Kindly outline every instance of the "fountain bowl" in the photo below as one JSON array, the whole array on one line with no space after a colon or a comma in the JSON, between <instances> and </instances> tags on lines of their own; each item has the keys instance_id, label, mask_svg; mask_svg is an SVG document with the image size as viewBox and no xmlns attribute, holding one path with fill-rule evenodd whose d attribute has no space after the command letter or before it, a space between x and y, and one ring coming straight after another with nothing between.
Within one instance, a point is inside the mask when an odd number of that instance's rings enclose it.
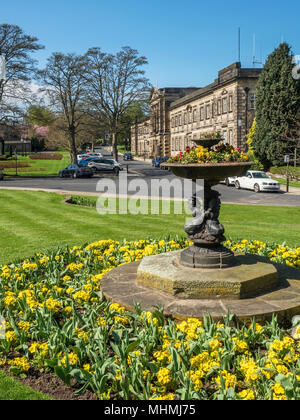
<instances>
[{"instance_id":1,"label":"fountain bowl","mask_svg":"<svg viewBox=\"0 0 300 420\"><path fill-rule=\"evenodd\" d=\"M175 176L188 179L203 179L207 185L213 186L224 180L228 177L237 176L243 176L251 167L255 163L251 162L223 162L219 163L208 163L202 164L192 163L188 164L172 163L165 163L160 166L165 166L169 168Z\"/></svg>"},{"instance_id":2,"label":"fountain bowl","mask_svg":"<svg viewBox=\"0 0 300 420\"><path fill-rule=\"evenodd\" d=\"M223 139L219 137L211 138L204 138L196 139L191 140L198 146L201 146L209 149L214 146L221 142Z\"/></svg>"}]
</instances>

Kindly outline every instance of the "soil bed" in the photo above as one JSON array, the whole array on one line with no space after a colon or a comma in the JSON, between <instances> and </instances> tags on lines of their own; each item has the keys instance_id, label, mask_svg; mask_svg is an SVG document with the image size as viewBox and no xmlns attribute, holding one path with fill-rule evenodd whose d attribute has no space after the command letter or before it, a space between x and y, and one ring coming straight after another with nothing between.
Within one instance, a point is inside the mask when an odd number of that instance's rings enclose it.
<instances>
[{"instance_id":1,"label":"soil bed","mask_svg":"<svg viewBox=\"0 0 300 420\"><path fill-rule=\"evenodd\" d=\"M86 391L81 395L77 396L73 394L79 389L69 387L62 381L57 377L49 372L46 371L42 373L35 369L31 368L26 378L17 377L9 372L9 368L3 367L2 369L6 374L25 385L31 388L36 391L40 392L53 398L59 400L99 400L94 393L90 391Z\"/></svg>"}]
</instances>

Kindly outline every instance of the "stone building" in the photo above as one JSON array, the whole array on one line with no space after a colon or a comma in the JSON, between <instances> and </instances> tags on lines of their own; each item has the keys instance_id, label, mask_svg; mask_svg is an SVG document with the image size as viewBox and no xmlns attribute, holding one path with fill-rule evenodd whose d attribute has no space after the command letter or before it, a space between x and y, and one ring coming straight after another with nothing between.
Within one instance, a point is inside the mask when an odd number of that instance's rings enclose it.
<instances>
[{"instance_id":1,"label":"stone building","mask_svg":"<svg viewBox=\"0 0 300 420\"><path fill-rule=\"evenodd\" d=\"M242 68L241 64L237 62L219 71L217 79L208 86L201 88L175 88L153 89L150 99L150 117L133 125L131 130L132 152L139 155L144 155L148 157L160 155L165 156L170 156L184 150L188 146L193 146L193 139L199 138L201 132L219 132L224 137L224 142L246 150L246 135L251 127L255 112L255 90L261 69L254 69Z\"/></svg>"},{"instance_id":2,"label":"stone building","mask_svg":"<svg viewBox=\"0 0 300 420\"><path fill-rule=\"evenodd\" d=\"M144 118L131 126L131 152L136 155L143 156L149 155L150 133L150 118Z\"/></svg>"},{"instance_id":3,"label":"stone building","mask_svg":"<svg viewBox=\"0 0 300 420\"><path fill-rule=\"evenodd\" d=\"M149 157L161 155L162 156L169 156L170 152L170 105L175 101L199 89L195 87L189 87L187 88L165 88L161 89L153 88L150 97L150 116L137 122L131 126L131 149L132 153L142 156Z\"/></svg>"}]
</instances>

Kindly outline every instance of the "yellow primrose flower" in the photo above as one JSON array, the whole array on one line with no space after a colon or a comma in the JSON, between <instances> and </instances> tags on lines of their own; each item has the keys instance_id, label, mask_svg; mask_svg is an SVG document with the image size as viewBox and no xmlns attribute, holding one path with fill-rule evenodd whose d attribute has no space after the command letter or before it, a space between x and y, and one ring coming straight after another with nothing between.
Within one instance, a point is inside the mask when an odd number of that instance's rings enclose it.
<instances>
[{"instance_id":1,"label":"yellow primrose flower","mask_svg":"<svg viewBox=\"0 0 300 420\"><path fill-rule=\"evenodd\" d=\"M157 380L160 384L165 385L169 384L172 380L171 373L169 369L165 368L162 368L158 371L157 376Z\"/></svg>"}]
</instances>

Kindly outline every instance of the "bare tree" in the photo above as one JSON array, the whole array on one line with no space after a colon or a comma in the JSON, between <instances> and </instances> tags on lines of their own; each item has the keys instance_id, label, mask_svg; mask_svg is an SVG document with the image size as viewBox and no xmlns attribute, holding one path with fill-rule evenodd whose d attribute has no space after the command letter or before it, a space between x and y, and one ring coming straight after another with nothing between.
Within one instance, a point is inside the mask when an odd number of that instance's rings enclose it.
<instances>
[{"instance_id":1,"label":"bare tree","mask_svg":"<svg viewBox=\"0 0 300 420\"><path fill-rule=\"evenodd\" d=\"M46 68L40 72L41 81L46 87L47 92L51 101L51 105L63 116L62 124L59 128L65 132L68 138L70 155L72 163L77 163L77 156L76 137L81 129L84 116L86 113L86 81L87 61L86 56L71 54L53 53L48 60Z\"/></svg>"},{"instance_id":2,"label":"bare tree","mask_svg":"<svg viewBox=\"0 0 300 420\"><path fill-rule=\"evenodd\" d=\"M23 105L29 102L32 97L32 91L29 83L36 73L36 61L31 57L31 53L44 48L42 45L38 44L38 39L24 33L22 29L16 25L4 24L0 24L0 56L4 57L6 68L6 74L5 78L0 80L0 120L13 118L15 119L23 113Z\"/></svg>"},{"instance_id":3,"label":"bare tree","mask_svg":"<svg viewBox=\"0 0 300 420\"><path fill-rule=\"evenodd\" d=\"M300 113L299 113L295 115L294 122L293 126L287 132L280 136L280 140L286 145L283 149L283 153L279 156L283 162L285 153L286 154L288 154L293 158L290 160L294 161L294 165L296 166L300 160Z\"/></svg>"},{"instance_id":4,"label":"bare tree","mask_svg":"<svg viewBox=\"0 0 300 420\"><path fill-rule=\"evenodd\" d=\"M148 98L150 90L150 85L148 79L144 76L145 72L141 69L147 62L146 57L138 55L138 51L129 47L124 47L115 55L103 53L99 48L93 48L88 51L89 63L88 83L89 95L89 104L94 111L100 113L105 119L112 137L113 154L115 159L118 160L117 145L117 135L120 129L120 125L122 118L130 106L137 102L144 101Z\"/></svg>"}]
</instances>

